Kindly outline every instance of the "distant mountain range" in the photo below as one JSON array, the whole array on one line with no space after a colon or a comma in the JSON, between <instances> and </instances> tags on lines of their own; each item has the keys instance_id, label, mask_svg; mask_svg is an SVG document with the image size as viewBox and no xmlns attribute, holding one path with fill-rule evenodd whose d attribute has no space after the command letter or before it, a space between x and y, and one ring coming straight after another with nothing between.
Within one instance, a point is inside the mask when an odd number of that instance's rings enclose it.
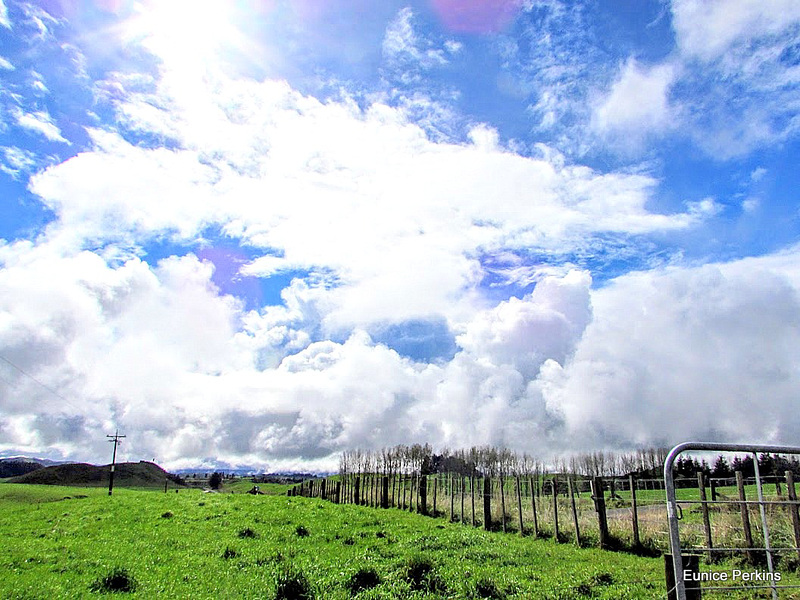
<instances>
[{"instance_id":1,"label":"distant mountain range","mask_svg":"<svg viewBox=\"0 0 800 600\"><path fill-rule=\"evenodd\" d=\"M332 473L311 473L291 471L285 471L265 473L264 471L250 466L236 467L223 463L213 467L205 466L192 467L179 469L174 472L176 475L206 477L215 472L242 477L252 476L289 478L300 481L306 479L310 479L328 476ZM20 455L0 458L0 478L16 477L43 468L62 465L75 464L85 464L31 457ZM139 464L143 463L154 464L147 461L140 461L140 463L118 463L122 464ZM104 468L108 471L108 466L96 468Z\"/></svg>"}]
</instances>

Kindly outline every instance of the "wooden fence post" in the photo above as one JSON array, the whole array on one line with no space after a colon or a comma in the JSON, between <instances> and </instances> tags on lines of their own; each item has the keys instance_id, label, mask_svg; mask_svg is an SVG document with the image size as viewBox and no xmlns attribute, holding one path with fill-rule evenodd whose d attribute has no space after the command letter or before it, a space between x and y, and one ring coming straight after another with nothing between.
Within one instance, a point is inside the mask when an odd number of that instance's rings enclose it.
<instances>
[{"instance_id":1,"label":"wooden fence post","mask_svg":"<svg viewBox=\"0 0 800 600\"><path fill-rule=\"evenodd\" d=\"M474 474L470 476L470 484L471 506L471 526L474 527L475 525L475 489L474 491L475 483L475 478Z\"/></svg>"},{"instance_id":2,"label":"wooden fence post","mask_svg":"<svg viewBox=\"0 0 800 600\"><path fill-rule=\"evenodd\" d=\"M504 489L505 479L504 475L501 473L499 481L501 500L502 527L503 532L506 533L506 510Z\"/></svg>"},{"instance_id":3,"label":"wooden fence post","mask_svg":"<svg viewBox=\"0 0 800 600\"><path fill-rule=\"evenodd\" d=\"M539 534L538 525L538 520L536 504L536 492L538 491L534 486L534 482L531 476L529 479L529 484L531 495L531 502L533 522L533 534L534 538L538 538Z\"/></svg>"},{"instance_id":4,"label":"wooden fence post","mask_svg":"<svg viewBox=\"0 0 800 600\"><path fill-rule=\"evenodd\" d=\"M414 497L416 489L416 478L412 473L411 478L411 483L409 497L409 506L408 508L409 512L413 512L415 504L414 500L416 499Z\"/></svg>"},{"instance_id":5,"label":"wooden fence post","mask_svg":"<svg viewBox=\"0 0 800 600\"><path fill-rule=\"evenodd\" d=\"M524 535L524 530L523 513L521 497L521 484L519 475L517 475L515 479L516 479L516 490L518 506L519 527L519 531L520 535Z\"/></svg>"},{"instance_id":6,"label":"wooden fence post","mask_svg":"<svg viewBox=\"0 0 800 600\"><path fill-rule=\"evenodd\" d=\"M715 480L711 478L709 478L709 485L711 492L711 497L712 501L716 501L720 498L718 498L717 486Z\"/></svg>"},{"instance_id":7,"label":"wooden fence post","mask_svg":"<svg viewBox=\"0 0 800 600\"><path fill-rule=\"evenodd\" d=\"M353 495L353 502L356 506L360 504L360 476L356 476L354 480Z\"/></svg>"},{"instance_id":8,"label":"wooden fence post","mask_svg":"<svg viewBox=\"0 0 800 600\"><path fill-rule=\"evenodd\" d=\"M607 549L609 546L610 538L608 528L603 482L602 478L598 477L594 477L592 481L592 494L598 518L599 534L599 542L601 549Z\"/></svg>"},{"instance_id":9,"label":"wooden fence post","mask_svg":"<svg viewBox=\"0 0 800 600\"><path fill-rule=\"evenodd\" d=\"M438 480L439 478L437 473L434 477L433 494L433 517L437 516L437 507L438 485Z\"/></svg>"},{"instance_id":10,"label":"wooden fence post","mask_svg":"<svg viewBox=\"0 0 800 600\"><path fill-rule=\"evenodd\" d=\"M571 503L572 511L575 533L575 542L577 546L581 547L580 532L576 502L574 494L573 483L571 476L568 480L568 489L570 497Z\"/></svg>"},{"instance_id":11,"label":"wooden fence post","mask_svg":"<svg viewBox=\"0 0 800 600\"><path fill-rule=\"evenodd\" d=\"M792 471L787 470L785 473L788 499L792 504L787 505L789 511L789 515L792 523L796 548L798 553L798 558L800 558L800 518L798 514L797 496Z\"/></svg>"},{"instance_id":12,"label":"wooden fence post","mask_svg":"<svg viewBox=\"0 0 800 600\"><path fill-rule=\"evenodd\" d=\"M638 507L636 493L636 481L633 475L629 475L629 484L631 495L632 517L632 526L634 547L638 547L641 546L639 530L638 515Z\"/></svg>"},{"instance_id":13,"label":"wooden fence post","mask_svg":"<svg viewBox=\"0 0 800 600\"><path fill-rule=\"evenodd\" d=\"M735 473L740 502L740 509L745 540L747 549L746 552L748 560L751 564L755 564L755 560L754 545L750 524L749 515L749 509L747 504L742 472L737 470Z\"/></svg>"},{"instance_id":14,"label":"wooden fence post","mask_svg":"<svg viewBox=\"0 0 800 600\"><path fill-rule=\"evenodd\" d=\"M326 479L323 478L320 483L320 498L324 500L327 498L325 496L326 492L326 483L327 485Z\"/></svg>"},{"instance_id":15,"label":"wooden fence post","mask_svg":"<svg viewBox=\"0 0 800 600\"><path fill-rule=\"evenodd\" d=\"M557 485L557 478L554 476L551 482L552 493L553 497L553 503L554 535L556 541L559 542L560 540L559 524L558 515L557 495L558 490Z\"/></svg>"},{"instance_id":16,"label":"wooden fence post","mask_svg":"<svg viewBox=\"0 0 800 600\"><path fill-rule=\"evenodd\" d=\"M492 526L491 511L491 478L488 476L484 476L483 483L483 501L484 523L484 528L487 530L491 530Z\"/></svg>"},{"instance_id":17,"label":"wooden fence post","mask_svg":"<svg viewBox=\"0 0 800 600\"><path fill-rule=\"evenodd\" d=\"M341 500L341 481L337 481L335 484L334 493L334 503L336 504L340 504Z\"/></svg>"},{"instance_id":18,"label":"wooden fence post","mask_svg":"<svg viewBox=\"0 0 800 600\"><path fill-rule=\"evenodd\" d=\"M386 474L382 478L381 504L381 508L385 509L389 509L389 478Z\"/></svg>"},{"instance_id":19,"label":"wooden fence post","mask_svg":"<svg viewBox=\"0 0 800 600\"><path fill-rule=\"evenodd\" d=\"M419 484L420 498L418 509L421 514L426 515L428 514L427 505L427 475L421 475Z\"/></svg>"},{"instance_id":20,"label":"wooden fence post","mask_svg":"<svg viewBox=\"0 0 800 600\"><path fill-rule=\"evenodd\" d=\"M459 479L460 483L460 488L461 496L460 498L461 502L460 521L463 525L465 522L465 477L461 476Z\"/></svg>"},{"instance_id":21,"label":"wooden fence post","mask_svg":"<svg viewBox=\"0 0 800 600\"><path fill-rule=\"evenodd\" d=\"M712 532L711 528L709 512L705 487L705 475L702 471L698 471L697 476L698 488L700 497L706 545L709 550L707 552L707 557L710 563L713 553L709 548L713 548Z\"/></svg>"},{"instance_id":22,"label":"wooden fence post","mask_svg":"<svg viewBox=\"0 0 800 600\"><path fill-rule=\"evenodd\" d=\"M454 476L451 474L449 477L449 483L450 505L450 519L449 517L450 522L455 522L454 508L455 504L454 503L455 499L454 488Z\"/></svg>"},{"instance_id":23,"label":"wooden fence post","mask_svg":"<svg viewBox=\"0 0 800 600\"><path fill-rule=\"evenodd\" d=\"M673 559L672 554L665 554L664 558L667 594L668 600L677 600L677 595ZM699 575L699 555L683 555L682 559L684 571L688 571L695 575ZM699 581L685 581L686 600L701 600L701 589Z\"/></svg>"}]
</instances>

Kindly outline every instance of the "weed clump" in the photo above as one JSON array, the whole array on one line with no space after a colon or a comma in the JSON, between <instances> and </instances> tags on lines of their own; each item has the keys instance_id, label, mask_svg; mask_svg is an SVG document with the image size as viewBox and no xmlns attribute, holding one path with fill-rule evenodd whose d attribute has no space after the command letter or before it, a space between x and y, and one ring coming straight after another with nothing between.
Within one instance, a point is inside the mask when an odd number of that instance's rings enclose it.
<instances>
[{"instance_id":1,"label":"weed clump","mask_svg":"<svg viewBox=\"0 0 800 600\"><path fill-rule=\"evenodd\" d=\"M138 585L136 581L125 568L115 568L106 576L98 579L90 585L90 590L94 592L105 593L131 593L135 591Z\"/></svg>"},{"instance_id":2,"label":"weed clump","mask_svg":"<svg viewBox=\"0 0 800 600\"><path fill-rule=\"evenodd\" d=\"M235 558L238 554L236 550L230 547L226 547L222 555L223 560L224 559L230 559Z\"/></svg>"},{"instance_id":3,"label":"weed clump","mask_svg":"<svg viewBox=\"0 0 800 600\"><path fill-rule=\"evenodd\" d=\"M351 576L345 587L354 595L364 590L370 589L381 584L381 578L375 569L371 567L365 567L360 569Z\"/></svg>"},{"instance_id":4,"label":"weed clump","mask_svg":"<svg viewBox=\"0 0 800 600\"><path fill-rule=\"evenodd\" d=\"M313 588L305 575L300 571L293 571L287 570L278 575L275 600L312 600L314 596Z\"/></svg>"},{"instance_id":5,"label":"weed clump","mask_svg":"<svg viewBox=\"0 0 800 600\"><path fill-rule=\"evenodd\" d=\"M167 519L171 518L174 516L172 512L170 511L165 511L161 516L162 518Z\"/></svg>"},{"instance_id":6,"label":"weed clump","mask_svg":"<svg viewBox=\"0 0 800 600\"><path fill-rule=\"evenodd\" d=\"M238 533L238 537L241 538L256 538L257 536L256 532L251 528L247 527L248 528L241 529Z\"/></svg>"},{"instance_id":7,"label":"weed clump","mask_svg":"<svg viewBox=\"0 0 800 600\"><path fill-rule=\"evenodd\" d=\"M435 572L432 560L427 557L418 555L410 558L406 564L405 575L406 580L414 591L426 591L434 593L446 591L444 583Z\"/></svg>"},{"instance_id":8,"label":"weed clump","mask_svg":"<svg viewBox=\"0 0 800 600\"><path fill-rule=\"evenodd\" d=\"M296 535L299 537L308 537L310 534L309 530L304 526L302 525L298 525L295 530Z\"/></svg>"},{"instance_id":9,"label":"weed clump","mask_svg":"<svg viewBox=\"0 0 800 600\"><path fill-rule=\"evenodd\" d=\"M611 585L614 581L613 576L609 573L599 573L594 576L593 579L594 584L598 586L606 586Z\"/></svg>"},{"instance_id":10,"label":"weed clump","mask_svg":"<svg viewBox=\"0 0 800 600\"><path fill-rule=\"evenodd\" d=\"M497 600L503 600L507 597L505 594L490 577L483 577L476 582L475 589L475 595L477 598Z\"/></svg>"}]
</instances>

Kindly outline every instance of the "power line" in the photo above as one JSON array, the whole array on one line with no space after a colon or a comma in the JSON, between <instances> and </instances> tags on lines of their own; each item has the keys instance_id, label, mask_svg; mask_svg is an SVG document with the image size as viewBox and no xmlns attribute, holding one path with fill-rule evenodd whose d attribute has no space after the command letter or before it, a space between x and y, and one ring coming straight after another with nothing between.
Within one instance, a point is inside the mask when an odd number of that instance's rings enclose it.
<instances>
[{"instance_id":1,"label":"power line","mask_svg":"<svg viewBox=\"0 0 800 600\"><path fill-rule=\"evenodd\" d=\"M80 409L62 395L20 367L4 356L0 355L0 359L30 379L55 396L62 400L78 412ZM3 379L7 383L11 383Z\"/></svg>"}]
</instances>

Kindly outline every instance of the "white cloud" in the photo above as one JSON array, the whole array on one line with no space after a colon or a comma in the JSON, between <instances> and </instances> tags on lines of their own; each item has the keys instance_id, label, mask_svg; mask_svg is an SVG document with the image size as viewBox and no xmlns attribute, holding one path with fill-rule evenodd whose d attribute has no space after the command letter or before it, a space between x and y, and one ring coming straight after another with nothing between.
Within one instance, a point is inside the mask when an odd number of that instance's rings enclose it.
<instances>
[{"instance_id":1,"label":"white cloud","mask_svg":"<svg viewBox=\"0 0 800 600\"><path fill-rule=\"evenodd\" d=\"M583 439L587 447L610 442L621 445L649 444L659 440L666 444L693 439L789 443L798 436L800 421L793 416L800 370L795 349L800 341L800 265L797 249L780 254L694 268L678 268L625 275L591 296L595 316L567 366L551 368L541 381L549 409L562 415L571 439Z\"/></svg>"},{"instance_id":2,"label":"white cloud","mask_svg":"<svg viewBox=\"0 0 800 600\"><path fill-rule=\"evenodd\" d=\"M594 109L593 124L601 135L620 138L620 143L640 145L650 134L658 134L677 126L678 110L670 102L670 89L678 74L676 68L668 63L647 68L630 58L622 68L619 76L606 96L599 101Z\"/></svg>"},{"instance_id":3,"label":"white cloud","mask_svg":"<svg viewBox=\"0 0 800 600\"><path fill-rule=\"evenodd\" d=\"M30 113L17 109L14 116L17 124L22 127L38 134L53 142L70 143L62 135L60 130L48 113L44 111L38 111Z\"/></svg>"},{"instance_id":4,"label":"white cloud","mask_svg":"<svg viewBox=\"0 0 800 600\"><path fill-rule=\"evenodd\" d=\"M9 18L7 6L5 4L4 0L0 0L0 25L9 29L11 28L11 23Z\"/></svg>"},{"instance_id":5,"label":"white cloud","mask_svg":"<svg viewBox=\"0 0 800 600\"><path fill-rule=\"evenodd\" d=\"M196 464L208 456L238 464L332 468L337 460L328 456L343 448L426 441L442 444L499 443L512 438L532 449L540 442L529 434L546 430L541 396L527 394L526 385L547 357L565 360L588 318L588 277L579 273L544 280L533 294L479 314L465 327L464 349L445 365L414 363L356 330L345 342L311 341L303 328L314 326L313 310L301 300L306 290L299 284L285 294L287 305L245 315L231 297L221 297L210 283L211 267L192 256L168 259L153 268L135 259L114 268L89 251L65 257L56 246L21 243L0 247L0 284L6 292L0 302L0 346L3 355L60 395L53 394L4 363L0 373L9 384L0 389L4 435L0 450L49 448L70 456L105 456L104 437L97 433L118 426L126 433L132 458L156 456L165 465ZM283 356L264 366L259 355L280 348Z\"/></svg>"},{"instance_id":6,"label":"white cloud","mask_svg":"<svg viewBox=\"0 0 800 600\"><path fill-rule=\"evenodd\" d=\"M117 89L116 105L126 128L168 136L179 146L173 150L136 147L114 132L90 131L95 147L33 177L30 188L59 216L49 233L79 248L85 239L130 242L168 234L190 241L211 224L264 250L265 256L246 267L247 273L267 276L283 270L309 269L326 275L335 285L316 291L325 308L324 324L333 329L378 321L392 321L443 314L454 318L471 303L470 294L483 276L478 255L500 248L538 247L563 252L585 244L592 235L610 232L628 236L687 227L705 217L696 211L669 215L650 213L645 206L659 183L649 176L620 173L601 174L585 167L566 165L558 154L529 159L501 147L497 134L483 125L471 129L472 145L434 142L399 109L375 102L363 110L350 100L322 102L294 91L284 82L236 80L212 73L213 86L167 71L155 94L135 93L128 104L124 90Z\"/></svg>"},{"instance_id":7,"label":"white cloud","mask_svg":"<svg viewBox=\"0 0 800 600\"><path fill-rule=\"evenodd\" d=\"M742 201L742 208L744 212L748 213L752 213L758 210L761 204L761 202L758 198L754 197L749 197Z\"/></svg>"},{"instance_id":8,"label":"white cloud","mask_svg":"<svg viewBox=\"0 0 800 600\"><path fill-rule=\"evenodd\" d=\"M30 172L36 163L36 157L32 152L16 147L2 147L3 156L4 160L0 167L3 171L16 178L22 172Z\"/></svg>"},{"instance_id":9,"label":"white cloud","mask_svg":"<svg viewBox=\"0 0 800 600\"><path fill-rule=\"evenodd\" d=\"M720 57L734 44L756 38L779 33L800 20L800 4L792 0L673 0L671 5L673 16L673 25L681 52L705 60L713 60Z\"/></svg>"},{"instance_id":10,"label":"white cloud","mask_svg":"<svg viewBox=\"0 0 800 600\"><path fill-rule=\"evenodd\" d=\"M683 75L675 87L681 89L685 119L683 130L688 131L697 145L716 158L727 159L743 155L759 148L781 143L795 136L798 131L798 85L800 81L800 69L790 57L800 43L800 5L796 2L779 0L757 1L719 0L712 2L681 0L672 3L673 22L678 46L678 58L684 65Z\"/></svg>"},{"instance_id":11,"label":"white cloud","mask_svg":"<svg viewBox=\"0 0 800 600\"><path fill-rule=\"evenodd\" d=\"M446 50L432 48L432 43L420 37L414 29L413 23L414 13L409 7L399 10L396 17L387 27L382 47L384 55L392 61L411 62L422 68L430 68L448 63L446 52L454 53L460 50L460 45L452 42L445 46Z\"/></svg>"},{"instance_id":12,"label":"white cloud","mask_svg":"<svg viewBox=\"0 0 800 600\"><path fill-rule=\"evenodd\" d=\"M15 68L14 66L10 61L5 58L1 56L0 57L0 69L12 71L16 69Z\"/></svg>"},{"instance_id":13,"label":"white cloud","mask_svg":"<svg viewBox=\"0 0 800 600\"><path fill-rule=\"evenodd\" d=\"M774 441L790 441L800 430L800 420L791 418L800 370L794 351L800 341L800 271L797 251L697 268L676 268L625 275L601 290L591 291L589 275L579 271L541 279L532 293L471 314L458 326L458 352L448 362L416 363L377 343L357 328L343 343L314 337L321 316L311 287L298 280L284 292L285 305L249 313L211 285L212 266L192 256L170 258L153 267L135 259L113 267L90 251L64 256L61 248L49 243L20 242L0 247L0 347L2 355L60 394L59 398L4 363L0 373L7 383L0 390L4 436L0 450L56 451L68 456L101 460L106 450L101 433L118 425L128 436L128 458L154 457L171 468L201 463L205 457L268 468L335 468L335 452L344 448L423 442L453 447L490 442L535 452L676 442L687 438Z\"/></svg>"},{"instance_id":14,"label":"white cloud","mask_svg":"<svg viewBox=\"0 0 800 600\"><path fill-rule=\"evenodd\" d=\"M495 365L511 365L529 380L536 376L541 365L548 359L563 363L570 354L591 319L589 292L591 280L587 273L573 271L561 278L547 277L539 282L530 296L521 299L512 298L489 310L477 314L467 326L464 333L456 338L459 346L476 357L489 360Z\"/></svg>"}]
</instances>

